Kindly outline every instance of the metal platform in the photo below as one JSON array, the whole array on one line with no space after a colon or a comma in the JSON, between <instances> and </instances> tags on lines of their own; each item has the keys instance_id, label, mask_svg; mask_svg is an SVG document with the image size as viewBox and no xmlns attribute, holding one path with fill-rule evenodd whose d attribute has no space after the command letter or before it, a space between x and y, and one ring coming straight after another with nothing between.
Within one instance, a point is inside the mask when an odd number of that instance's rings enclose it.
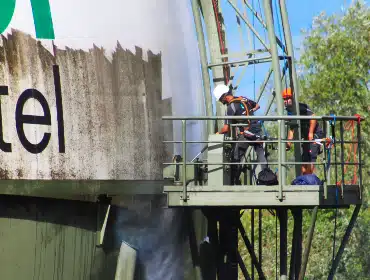
<instances>
[{"instance_id":1,"label":"metal platform","mask_svg":"<svg viewBox=\"0 0 370 280\"><path fill-rule=\"evenodd\" d=\"M183 200L183 192L181 186L165 186L164 191L167 195L168 207L190 206L194 207L213 206L239 206L243 208L271 208L283 206L297 206L310 208L316 206L333 208L340 207L344 207L356 204L361 204L362 201L359 195L359 186L354 185L345 187L343 198L341 197L339 188L332 186L328 186L327 199L325 195L324 187L318 185L306 186L297 186L293 185L284 187L283 200L278 200L279 190L279 186L257 186L251 185L249 186L198 186L188 187L187 195L188 197L186 201Z\"/></svg>"},{"instance_id":2,"label":"metal platform","mask_svg":"<svg viewBox=\"0 0 370 280\"><path fill-rule=\"evenodd\" d=\"M163 190L167 195L168 207L196 207L219 206L230 206L244 208L274 208L283 206L290 207L312 208L316 206L327 208L347 207L351 205L360 205L362 201L362 171L360 129L359 120L355 117L336 117L342 129L344 120L358 121L357 128L358 135L356 139L346 140L342 132L339 139L329 138L308 140L288 140L296 143L305 142L331 141L330 145L323 144L323 153L315 164L321 175L322 185L289 185L288 180L287 172L290 166L298 167L304 164L312 164L308 162L288 162L283 154L285 150L285 143L289 141L283 138L280 130L276 139L257 139L261 143L275 143L277 147L278 158L274 161L268 161L269 166L277 166L278 185L273 186L253 185L229 185L230 174L228 170L230 165L241 164L249 167L257 165L254 175L258 174L258 163L247 159L250 150L246 151L246 161L241 163L230 162L228 154L230 150L230 143L243 142L256 142L247 140L236 141L232 135L228 137L218 134L210 134L207 141L186 141L186 121L191 119L204 120L233 118L232 117L163 117L167 119L183 120L183 134L182 141L164 141L174 143L181 143L183 150L183 158L177 156L178 162L165 163L164 178L168 180ZM311 117L301 116L250 116L248 117L234 117L238 119L261 119L270 121L301 120L315 119L323 122L324 131L328 131L325 123L333 117L327 116L320 117L316 116ZM207 143L207 154L204 161L194 160L188 161L186 157L186 145L191 143ZM343 144L358 145L357 162L349 162L344 160L345 149ZM348 182L348 177L345 170L348 165L354 166L359 180L355 182ZM243 182L251 183L251 174L249 179L245 178ZM333 155L327 154L332 149L336 151Z\"/></svg>"}]
</instances>

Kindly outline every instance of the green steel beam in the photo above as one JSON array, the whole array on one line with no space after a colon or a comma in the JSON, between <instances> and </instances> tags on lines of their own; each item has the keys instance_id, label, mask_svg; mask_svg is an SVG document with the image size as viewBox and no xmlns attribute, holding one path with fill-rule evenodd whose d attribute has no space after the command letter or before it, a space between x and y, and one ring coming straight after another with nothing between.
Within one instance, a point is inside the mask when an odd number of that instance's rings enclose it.
<instances>
[{"instance_id":1,"label":"green steel beam","mask_svg":"<svg viewBox=\"0 0 370 280\"><path fill-rule=\"evenodd\" d=\"M245 4L250 10L257 19L258 19L265 29L267 29L267 26L265 22L264 22L262 18L253 8L248 2L249 1L244 1ZM276 35L276 41L280 48L286 53L287 53L286 49L280 40Z\"/></svg>"},{"instance_id":2,"label":"green steel beam","mask_svg":"<svg viewBox=\"0 0 370 280\"><path fill-rule=\"evenodd\" d=\"M239 10L233 2L229 0L227 0L228 2L233 8L238 15L242 18L245 23L249 28L255 35L257 38L266 49L269 49L267 45L263 40L255 29L248 21L244 16Z\"/></svg>"},{"instance_id":3,"label":"green steel beam","mask_svg":"<svg viewBox=\"0 0 370 280\"><path fill-rule=\"evenodd\" d=\"M305 274L307 265L313 237L315 226L316 221L317 219L318 207L316 206L313 210L312 214L310 227L308 232L308 236L307 236L305 248L303 256L302 264L298 279L301 280L305 279Z\"/></svg>"},{"instance_id":4,"label":"green steel beam","mask_svg":"<svg viewBox=\"0 0 370 280\"><path fill-rule=\"evenodd\" d=\"M300 91L297 76L294 58L294 52L291 34L285 0L280 0L280 9L282 20L284 35L286 43L287 53L291 58L289 61L290 63L291 82L293 83L294 95L294 99L293 114L298 116L300 115L299 108L299 101ZM295 157L297 161L301 161L301 146L298 142L294 144ZM294 128L295 139L301 139L300 120L297 121L298 126ZM296 166L296 176L299 176L301 173L299 166Z\"/></svg>"},{"instance_id":5,"label":"green steel beam","mask_svg":"<svg viewBox=\"0 0 370 280\"><path fill-rule=\"evenodd\" d=\"M277 99L276 97L277 103L277 109L279 117L284 115L284 105L283 100L280 94L282 91L280 67L277 48L276 43L276 37L274 33L274 26L270 0L263 0L266 19L269 39L271 50L273 71L274 75L274 80L275 90L278 94ZM286 148L285 150L286 144L281 142L279 145L279 156L282 161L286 162ZM282 167L279 171L280 176L279 181L281 185L285 185L286 179L286 168ZM285 137L286 133L285 126L284 122L280 121L280 127L279 131L281 135Z\"/></svg>"},{"instance_id":6,"label":"green steel beam","mask_svg":"<svg viewBox=\"0 0 370 280\"><path fill-rule=\"evenodd\" d=\"M287 244L288 224L288 213L286 208L281 208L277 210L277 214L279 219L280 225L280 279L282 280L286 280L287 278L287 248Z\"/></svg>"},{"instance_id":7,"label":"green steel beam","mask_svg":"<svg viewBox=\"0 0 370 280\"><path fill-rule=\"evenodd\" d=\"M333 262L331 269L329 273L328 280L332 280L334 279L334 275L339 264L341 258L344 252L345 246L347 245L349 238L358 216L360 210L362 206L363 205L356 205L356 206L351 217L351 219L344 235L340 246Z\"/></svg>"},{"instance_id":8,"label":"green steel beam","mask_svg":"<svg viewBox=\"0 0 370 280\"><path fill-rule=\"evenodd\" d=\"M283 201L276 198L279 192L279 186L229 186L220 184L220 186L204 186L203 189L188 187L187 194L189 198L187 202L182 201L182 189L177 186L165 186L163 191L167 194L169 207L188 206L196 207L213 206L238 206L247 208L254 207L261 207L265 208L281 206L296 206L304 208L308 208L318 206L326 208L347 207L350 205L359 205L363 202L358 198L358 187L354 187L346 191L344 198L337 202L336 197L335 187L328 188L328 199L324 199L324 193L323 188L311 190L283 191ZM284 186L284 189L294 188L298 186ZM258 190L259 187L264 190Z\"/></svg>"},{"instance_id":9,"label":"green steel beam","mask_svg":"<svg viewBox=\"0 0 370 280\"><path fill-rule=\"evenodd\" d=\"M211 117L213 114L212 103L211 92L210 79L207 65L208 65L206 49L205 44L205 40L201 20L201 16L199 4L199 0L192 0L192 5L193 15L195 23L195 27L198 40L198 45L202 72L203 82L203 88L205 101L206 115ZM211 119L207 123L207 129L209 134L214 132L214 123Z\"/></svg>"},{"instance_id":10,"label":"green steel beam","mask_svg":"<svg viewBox=\"0 0 370 280\"><path fill-rule=\"evenodd\" d=\"M263 272L262 267L256 255L253 247L250 241L249 240L245 230L240 220L239 219L238 227L239 231L250 255L253 266L255 267L258 273L259 277L259 279L266 279L266 278Z\"/></svg>"},{"instance_id":11,"label":"green steel beam","mask_svg":"<svg viewBox=\"0 0 370 280\"><path fill-rule=\"evenodd\" d=\"M208 0L199 0L202 11L208 43L208 47L210 60L210 63L217 63L221 61L221 48L220 41L218 35L218 31L216 23L216 15L219 20L218 14L219 13L215 14L214 8L218 9L219 6L213 7L212 3ZM224 75L222 66L219 66L212 68L213 85L216 86L219 84L224 84ZM221 104L217 101L216 108L217 115L225 115L226 108ZM218 121L216 126L220 127L224 124L220 121Z\"/></svg>"},{"instance_id":12,"label":"green steel beam","mask_svg":"<svg viewBox=\"0 0 370 280\"><path fill-rule=\"evenodd\" d=\"M226 54L220 56L223 58L244 58L246 56L252 55L265 53L269 51L266 49L255 49L257 50L252 50L240 52L230 52Z\"/></svg>"},{"instance_id":13,"label":"green steel beam","mask_svg":"<svg viewBox=\"0 0 370 280\"><path fill-rule=\"evenodd\" d=\"M64 198L74 200L95 200L95 196L102 194L106 194L112 196L143 194L159 194L163 193L164 180L0 180L0 194L9 195L16 195L40 197Z\"/></svg>"}]
</instances>

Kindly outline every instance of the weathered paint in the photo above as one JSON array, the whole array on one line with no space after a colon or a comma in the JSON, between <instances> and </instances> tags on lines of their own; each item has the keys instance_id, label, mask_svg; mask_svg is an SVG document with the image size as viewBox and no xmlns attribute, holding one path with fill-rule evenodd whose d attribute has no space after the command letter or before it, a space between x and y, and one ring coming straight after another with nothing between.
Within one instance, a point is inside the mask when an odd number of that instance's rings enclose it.
<instances>
[{"instance_id":1,"label":"weathered paint","mask_svg":"<svg viewBox=\"0 0 370 280\"><path fill-rule=\"evenodd\" d=\"M1 98L3 130L3 140L11 145L11 151L2 154L2 179L135 179L159 179L161 175L161 165L163 154L161 115L161 60L159 55L148 54L148 61L142 60L142 50L137 48L136 55L118 45L110 62L105 56L103 50L96 47L87 52L80 50L60 50L56 48L56 62L59 67L61 88L64 137L60 132L56 102L55 78L53 71L54 58L46 49L32 38L20 32L14 31L8 39L4 38L0 53L4 59L0 67L0 84L8 85L8 94ZM25 149L19 138L17 119L14 116L20 94L29 88L37 89L45 98L51 115L51 125L47 128L34 124L23 124L26 138L32 143L40 142L45 132L52 133L47 147L39 153L34 154ZM45 115L38 101L26 101L22 114ZM65 152L60 152L60 137L65 143Z\"/></svg>"},{"instance_id":2,"label":"weathered paint","mask_svg":"<svg viewBox=\"0 0 370 280\"><path fill-rule=\"evenodd\" d=\"M94 78L97 74L93 65L89 64L92 58L81 54L87 53L91 54L92 49L104 50L104 60L114 63L114 55L117 50L117 44L135 53L135 46L139 46L144 49L143 60L147 61L148 50L161 55L161 69L154 70L162 73L160 89L162 98L172 97L172 113L176 115L203 114L204 106L203 102L193 102L202 100L202 88L196 37L189 3L179 0L151 1L107 0L103 2L96 0L82 0L78 1L70 0L24 0L15 2L14 13L7 28L2 34L10 39L14 30L19 30L37 39L37 13L45 16L52 24L55 35L55 40L38 40L52 56L56 56L58 64L58 52L54 53L52 41L57 49L75 52L73 63L69 63L69 68L77 65L80 75L63 77L61 85L62 89L63 105L69 101L65 96L64 83L70 84L79 83L79 79L87 79L89 83L98 83L105 82L104 86L112 86L110 81L115 81L111 71L106 72L102 67L99 79ZM8 82L18 81L20 85L16 94L19 95L32 84L29 73L21 73L16 77L6 77ZM201 140L204 127L200 124L188 123L188 138ZM68 174L66 178L72 178L75 174L77 179L91 178L118 179L110 174L96 174L92 177L85 174L80 174L78 168L74 174ZM77 87L70 87L70 94L79 95L90 94L92 89L81 88ZM111 157L98 147L89 145L90 151L96 151L92 158ZM179 140L181 136L181 129L179 123L175 123L172 132L174 139ZM38 89L42 94L44 88L53 88L54 84L50 81L41 81ZM201 145L189 145L189 157L193 156L201 149ZM29 71L35 76L45 75L42 69L34 68ZM28 131L34 138L35 130L39 137L44 135L34 126ZM33 53L26 52L26 61L36 62L39 57L29 58ZM123 112L108 111L109 118L115 118ZM84 102L80 102L75 110L86 107L91 104ZM51 115L55 114L55 103L51 100ZM96 125L102 127L106 125L92 120L90 126ZM58 157L54 151L49 150L42 153ZM136 108L135 104L131 104L131 111L139 112L141 108ZM82 127L84 134L81 138L87 138L95 143ZM134 84L129 80L131 88L140 86L140 80ZM15 49L12 55L16 57L23 54ZM147 87L145 92L150 96L154 90ZM66 155L71 153L66 139ZM98 108L91 108L91 112L87 116L94 114ZM63 178L64 172L55 172L56 175ZM181 152L181 147L175 144L176 152ZM33 174L30 178L43 178L45 177ZM120 95L123 86L115 87ZM109 133L124 134L120 130ZM80 122L74 121L73 130ZM141 150L145 150L148 146L140 146ZM31 40L27 40L29 44L35 44ZM86 142L81 141L87 150ZM52 132L56 129L52 123ZM50 16L47 8L49 2ZM155 98L150 100L159 103ZM147 106L155 106L147 102ZM96 87L101 85L88 84ZM111 102L108 96L107 103ZM145 118L142 123L147 123ZM152 152L147 151L147 156ZM151 116L147 114L149 121ZM40 157L44 161L45 156ZM77 55L80 50L81 56Z\"/></svg>"},{"instance_id":3,"label":"weathered paint","mask_svg":"<svg viewBox=\"0 0 370 280\"><path fill-rule=\"evenodd\" d=\"M4 151L11 146L11 152L0 151L2 165L0 171L0 179L17 179L14 184L7 181L0 185L8 193L16 193L15 188L28 195L43 191L54 182L59 196L63 196L64 186L82 194L97 194L105 191L111 180L159 180L162 176L162 161L172 153L161 144L163 139L179 139L181 128L177 125L163 124L160 117L164 114L162 98L171 98L170 111L176 115L203 114L203 104L193 100L201 100L202 93L197 45L190 10L186 1L108 0L50 0L51 15L56 40L37 40L31 2L18 0L9 26L3 33L0 44L0 78L1 94L2 131ZM114 279L119 248L122 241L128 241L138 249L137 279L193 279L186 235L181 209L163 209L163 195L148 196L130 195L126 197L114 197L114 206L109 217L103 247L96 248L97 204L76 201L7 197L1 205L4 218L0 220L3 238L0 244L0 268L4 279ZM50 133L50 141L41 153L30 146L26 149L19 139L20 126L16 124L17 104L24 91L33 88L43 95L50 110L50 125L24 124L26 140L36 145L46 133ZM45 117L32 119L48 124L48 113L36 99L30 99L22 109L18 104L18 124L33 118L22 117L20 113ZM188 124L189 137L200 140L201 130L192 124ZM198 152L199 148L193 147L189 154ZM60 95L55 94L59 89L58 76L60 76ZM163 135L163 128L172 134ZM81 180L85 191L80 192ZM121 185L112 183L117 190ZM59 111L61 103L63 116ZM58 181L67 179L74 181Z\"/></svg>"},{"instance_id":4,"label":"weathered paint","mask_svg":"<svg viewBox=\"0 0 370 280\"><path fill-rule=\"evenodd\" d=\"M0 207L1 211L0 226L0 266L2 279L15 279L24 280L29 279L48 280L53 279L57 280L72 279L78 280L85 279L99 279L91 277L95 273L93 269L95 252L96 210L96 204L84 202L72 202L63 200L0 196Z\"/></svg>"},{"instance_id":5,"label":"weathered paint","mask_svg":"<svg viewBox=\"0 0 370 280\"><path fill-rule=\"evenodd\" d=\"M96 203L53 199L23 197L17 196L0 196L0 208L1 212L0 223L0 268L3 279L30 280L28 279L47 280L51 279L60 280L68 279L75 280L87 280L114 279L118 257L122 241L127 242L137 250L137 262L135 272L135 279L159 279L163 280L178 279L192 279L192 266L188 244L187 234L181 209L161 209L164 205L163 195L131 195L123 197L115 198L108 220L104 241L102 247L96 247L96 233L99 224L97 217L98 206Z\"/></svg>"},{"instance_id":6,"label":"weathered paint","mask_svg":"<svg viewBox=\"0 0 370 280\"><path fill-rule=\"evenodd\" d=\"M37 25L35 8L42 14L45 2L34 1L16 1L15 11L2 39L0 50L0 87L2 119L2 131L0 141L0 152L2 159L0 174L1 179L22 179L127 180L142 179L153 180L160 179L164 154L173 152L173 145L163 146L162 97L172 96L171 112L165 114L192 114L202 112L202 103L193 102L201 93L200 75L197 54L194 50L196 44L189 7L176 1L161 1L150 5L129 1L107 0L102 7L100 1L74 1L50 0L51 18L55 32L54 46L50 47L51 41L36 41L37 29L31 28L31 22ZM189 139L195 138L200 139L202 132L201 126L188 123ZM129 42L128 47L132 49L132 42L161 54L154 54L136 47L134 52L124 49L122 42ZM173 127L166 138L180 139L180 127L177 122ZM200 145L191 145L189 152L190 156L198 152ZM146 23L137 21L144 15ZM126 8L129 6L134 9L129 12ZM138 16L131 16L137 10ZM176 4L186 9L180 10ZM153 4L157 9L149 9ZM64 7L74 7L67 11ZM185 41L184 33L189 40ZM180 151L176 144L176 152Z\"/></svg>"}]
</instances>

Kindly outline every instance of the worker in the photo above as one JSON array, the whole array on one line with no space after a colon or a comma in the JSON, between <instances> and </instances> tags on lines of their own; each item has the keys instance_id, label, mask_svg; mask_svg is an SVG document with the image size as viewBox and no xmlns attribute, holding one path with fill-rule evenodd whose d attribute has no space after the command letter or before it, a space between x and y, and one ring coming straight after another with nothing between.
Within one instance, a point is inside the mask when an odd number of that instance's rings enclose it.
<instances>
[{"instance_id":1,"label":"worker","mask_svg":"<svg viewBox=\"0 0 370 280\"><path fill-rule=\"evenodd\" d=\"M267 161L264 152L263 144L257 141L259 140L261 131L261 126L258 120L226 120L224 125L219 134L224 134L230 132L230 128L229 124L234 123L239 123L250 124L246 127L241 126L236 128L236 141L256 141L256 143L232 143L231 162L241 162L250 144L254 149L257 155L258 162L260 162L262 169L267 168ZM215 87L213 94L217 101L221 102L222 104L227 105L226 116L251 116L261 107L257 103L245 97L233 97L231 90L228 86L222 84ZM242 170L242 165L231 165L231 185L241 185L240 177Z\"/></svg>"},{"instance_id":2,"label":"worker","mask_svg":"<svg viewBox=\"0 0 370 280\"><path fill-rule=\"evenodd\" d=\"M302 143L302 162L310 162L310 164L303 164L301 168L302 175L311 174L314 172L314 162L316 162L318 154L322 153L321 152L321 144L318 142L314 142L310 143ZM324 134L322 129L319 124L316 120L301 120L301 137L305 140L310 140L320 139L324 138ZM288 113L288 115L292 115L293 111L293 94L291 88L287 88L283 90L282 95L284 102L285 107ZM303 103L299 103L299 114L302 116L314 116L313 112L308 105ZM288 135L287 139L292 140L294 136L294 129L290 126L288 131ZM286 150L290 150L292 143L288 141Z\"/></svg>"}]
</instances>

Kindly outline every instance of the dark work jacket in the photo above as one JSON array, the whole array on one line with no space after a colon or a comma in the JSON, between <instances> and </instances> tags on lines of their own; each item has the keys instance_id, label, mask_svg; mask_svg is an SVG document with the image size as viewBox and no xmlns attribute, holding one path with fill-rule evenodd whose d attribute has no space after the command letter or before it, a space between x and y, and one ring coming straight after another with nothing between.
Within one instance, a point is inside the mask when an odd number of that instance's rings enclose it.
<instances>
[{"instance_id":1,"label":"dark work jacket","mask_svg":"<svg viewBox=\"0 0 370 280\"><path fill-rule=\"evenodd\" d=\"M243 104L240 102L235 102L227 104L226 116L246 116L246 111ZM251 120L250 122L250 126L248 130L249 131L255 134L260 134L261 132L261 126L258 120ZM254 116L254 113L249 111L257 105L257 103L256 102L248 99L249 98L243 97L246 104L248 108L247 108L250 116ZM247 123L247 120L242 121L230 120L226 120L225 123L228 124L243 123ZM241 127L238 129L242 132L245 128Z\"/></svg>"},{"instance_id":2,"label":"dark work jacket","mask_svg":"<svg viewBox=\"0 0 370 280\"><path fill-rule=\"evenodd\" d=\"M310 124L310 120L301 120L301 134L302 138L307 139L308 139L308 136ZM302 116L312 116L314 113L307 104L303 103L299 103L299 108L301 117ZM323 131L319 124L319 122L317 122L314 132L318 137L323 137ZM288 111L288 115L292 115L291 112Z\"/></svg>"}]
</instances>

